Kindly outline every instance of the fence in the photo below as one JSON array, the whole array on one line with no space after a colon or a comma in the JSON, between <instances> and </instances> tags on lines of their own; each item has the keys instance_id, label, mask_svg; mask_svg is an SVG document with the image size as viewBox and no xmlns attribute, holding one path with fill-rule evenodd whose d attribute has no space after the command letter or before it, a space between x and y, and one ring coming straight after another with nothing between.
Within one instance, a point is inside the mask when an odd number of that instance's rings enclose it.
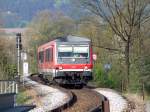
<instances>
[{"instance_id":1,"label":"fence","mask_svg":"<svg viewBox=\"0 0 150 112\"><path fill-rule=\"evenodd\" d=\"M18 83L17 85L16 81L12 80L0 80L0 94L14 93L18 93Z\"/></svg>"}]
</instances>

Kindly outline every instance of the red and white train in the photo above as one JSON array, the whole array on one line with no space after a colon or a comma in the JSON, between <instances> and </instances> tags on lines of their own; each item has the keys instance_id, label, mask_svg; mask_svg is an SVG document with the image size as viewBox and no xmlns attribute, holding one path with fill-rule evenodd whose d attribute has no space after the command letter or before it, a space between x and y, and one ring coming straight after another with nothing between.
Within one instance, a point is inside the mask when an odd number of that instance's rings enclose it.
<instances>
[{"instance_id":1,"label":"red and white train","mask_svg":"<svg viewBox=\"0 0 150 112\"><path fill-rule=\"evenodd\" d=\"M57 38L54 40L44 44L38 47L38 71L43 77L48 79L49 80L54 80L58 83L63 84L85 84L90 80L92 79L92 72L93 64L92 51L91 42L89 39L81 37L71 36L66 36L68 37L63 37Z\"/></svg>"}]
</instances>

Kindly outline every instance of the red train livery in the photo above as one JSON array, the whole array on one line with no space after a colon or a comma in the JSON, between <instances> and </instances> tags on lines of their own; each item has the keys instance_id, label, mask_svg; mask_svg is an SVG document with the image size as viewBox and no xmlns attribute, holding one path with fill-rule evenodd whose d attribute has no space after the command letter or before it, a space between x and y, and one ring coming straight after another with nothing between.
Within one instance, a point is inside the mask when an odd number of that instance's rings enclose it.
<instances>
[{"instance_id":1,"label":"red train livery","mask_svg":"<svg viewBox=\"0 0 150 112\"><path fill-rule=\"evenodd\" d=\"M92 70L93 66L92 51L91 42L89 39L81 37L73 36L66 36L68 37L63 37L57 38L54 40L44 44L38 47L38 71L41 75L49 80L53 80L61 84L85 84L90 80L92 79Z\"/></svg>"}]
</instances>

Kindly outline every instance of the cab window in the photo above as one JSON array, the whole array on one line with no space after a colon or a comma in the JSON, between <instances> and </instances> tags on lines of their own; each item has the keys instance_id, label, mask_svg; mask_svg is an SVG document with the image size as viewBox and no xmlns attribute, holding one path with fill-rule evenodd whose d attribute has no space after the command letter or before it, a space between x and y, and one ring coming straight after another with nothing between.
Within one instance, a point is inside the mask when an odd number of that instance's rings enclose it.
<instances>
[{"instance_id":1,"label":"cab window","mask_svg":"<svg viewBox=\"0 0 150 112\"><path fill-rule=\"evenodd\" d=\"M44 53L45 52L41 51L39 53L39 63L43 63L44 61Z\"/></svg>"}]
</instances>

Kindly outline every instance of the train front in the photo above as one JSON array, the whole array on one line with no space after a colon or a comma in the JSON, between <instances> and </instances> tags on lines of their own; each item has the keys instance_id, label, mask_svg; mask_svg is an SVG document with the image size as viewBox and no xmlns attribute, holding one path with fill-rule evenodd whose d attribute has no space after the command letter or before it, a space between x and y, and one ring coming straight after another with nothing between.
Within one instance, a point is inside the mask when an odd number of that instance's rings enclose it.
<instances>
[{"instance_id":1,"label":"train front","mask_svg":"<svg viewBox=\"0 0 150 112\"><path fill-rule=\"evenodd\" d=\"M92 70L93 66L92 57L92 49L90 43L91 42L59 42L58 44L57 42L56 53L57 65L55 74L55 78L57 82L65 84L85 84L90 80L92 79Z\"/></svg>"}]
</instances>

